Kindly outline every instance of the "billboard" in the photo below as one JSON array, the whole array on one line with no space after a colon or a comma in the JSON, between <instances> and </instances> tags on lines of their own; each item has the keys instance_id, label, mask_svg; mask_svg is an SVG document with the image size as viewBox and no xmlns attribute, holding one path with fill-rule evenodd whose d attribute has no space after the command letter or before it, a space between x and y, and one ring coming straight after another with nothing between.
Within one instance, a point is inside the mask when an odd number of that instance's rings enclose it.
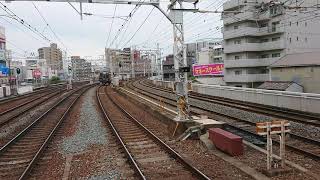
<instances>
[{"instance_id":1,"label":"billboard","mask_svg":"<svg viewBox=\"0 0 320 180\"><path fill-rule=\"evenodd\" d=\"M223 63L219 63L215 64L211 64L197 65L193 65L193 76L198 76L215 75L219 75L219 76L223 75L224 65Z\"/></svg>"},{"instance_id":2,"label":"billboard","mask_svg":"<svg viewBox=\"0 0 320 180\"><path fill-rule=\"evenodd\" d=\"M35 78L40 78L42 74L40 70L38 69L34 69L32 72L32 76Z\"/></svg>"},{"instance_id":3,"label":"billboard","mask_svg":"<svg viewBox=\"0 0 320 180\"><path fill-rule=\"evenodd\" d=\"M4 66L3 65L2 67L0 63L0 77L7 76L9 73L9 68Z\"/></svg>"}]
</instances>

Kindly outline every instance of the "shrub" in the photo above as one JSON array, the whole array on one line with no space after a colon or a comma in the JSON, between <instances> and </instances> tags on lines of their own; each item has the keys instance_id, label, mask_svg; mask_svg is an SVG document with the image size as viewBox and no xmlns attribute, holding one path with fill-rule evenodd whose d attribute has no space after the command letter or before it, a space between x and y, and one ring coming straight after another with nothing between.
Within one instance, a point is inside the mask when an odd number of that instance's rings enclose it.
<instances>
[{"instance_id":1,"label":"shrub","mask_svg":"<svg viewBox=\"0 0 320 180\"><path fill-rule=\"evenodd\" d=\"M50 84L56 84L60 82L60 78L56 76L53 76L50 80Z\"/></svg>"}]
</instances>

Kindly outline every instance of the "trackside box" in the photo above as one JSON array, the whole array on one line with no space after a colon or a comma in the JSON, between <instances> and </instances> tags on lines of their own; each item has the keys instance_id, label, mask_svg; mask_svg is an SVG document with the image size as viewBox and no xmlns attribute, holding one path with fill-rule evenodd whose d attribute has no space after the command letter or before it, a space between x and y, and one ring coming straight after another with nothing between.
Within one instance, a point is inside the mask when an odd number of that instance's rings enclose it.
<instances>
[{"instance_id":1,"label":"trackside box","mask_svg":"<svg viewBox=\"0 0 320 180\"><path fill-rule=\"evenodd\" d=\"M226 131L219 128L212 128L208 130L209 134L209 138L217 148L224 152L225 152L232 156L238 156L243 154L243 148L242 137L236 135Z\"/></svg>"}]
</instances>

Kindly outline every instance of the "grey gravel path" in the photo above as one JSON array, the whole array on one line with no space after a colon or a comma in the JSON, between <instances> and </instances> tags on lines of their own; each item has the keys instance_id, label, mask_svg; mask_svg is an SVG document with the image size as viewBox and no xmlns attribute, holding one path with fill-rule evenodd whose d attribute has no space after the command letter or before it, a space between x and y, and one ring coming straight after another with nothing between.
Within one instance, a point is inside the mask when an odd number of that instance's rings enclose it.
<instances>
[{"instance_id":1,"label":"grey gravel path","mask_svg":"<svg viewBox=\"0 0 320 180\"><path fill-rule=\"evenodd\" d=\"M64 138L61 144L61 148L60 149L62 154L79 153L88 149L91 145L98 144L102 145L107 143L106 130L103 126L101 122L103 122L96 109L94 105L95 95L95 88L90 88L86 93L83 99L83 104L82 102L80 113L78 126L75 132L72 136Z\"/></svg>"}]
</instances>

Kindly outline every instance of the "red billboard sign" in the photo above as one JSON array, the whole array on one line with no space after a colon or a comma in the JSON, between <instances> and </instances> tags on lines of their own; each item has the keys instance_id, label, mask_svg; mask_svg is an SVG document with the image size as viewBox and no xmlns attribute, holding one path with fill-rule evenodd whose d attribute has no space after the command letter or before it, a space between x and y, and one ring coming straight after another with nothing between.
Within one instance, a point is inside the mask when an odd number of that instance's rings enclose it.
<instances>
[{"instance_id":1,"label":"red billboard sign","mask_svg":"<svg viewBox=\"0 0 320 180\"><path fill-rule=\"evenodd\" d=\"M32 74L34 78L40 78L42 74L40 70L38 69L34 69L33 71L32 69Z\"/></svg>"},{"instance_id":2,"label":"red billboard sign","mask_svg":"<svg viewBox=\"0 0 320 180\"><path fill-rule=\"evenodd\" d=\"M196 76L214 75L221 75L219 76L223 75L224 64L220 63L216 63L218 64L213 64L197 65L193 65L193 75Z\"/></svg>"}]
</instances>

